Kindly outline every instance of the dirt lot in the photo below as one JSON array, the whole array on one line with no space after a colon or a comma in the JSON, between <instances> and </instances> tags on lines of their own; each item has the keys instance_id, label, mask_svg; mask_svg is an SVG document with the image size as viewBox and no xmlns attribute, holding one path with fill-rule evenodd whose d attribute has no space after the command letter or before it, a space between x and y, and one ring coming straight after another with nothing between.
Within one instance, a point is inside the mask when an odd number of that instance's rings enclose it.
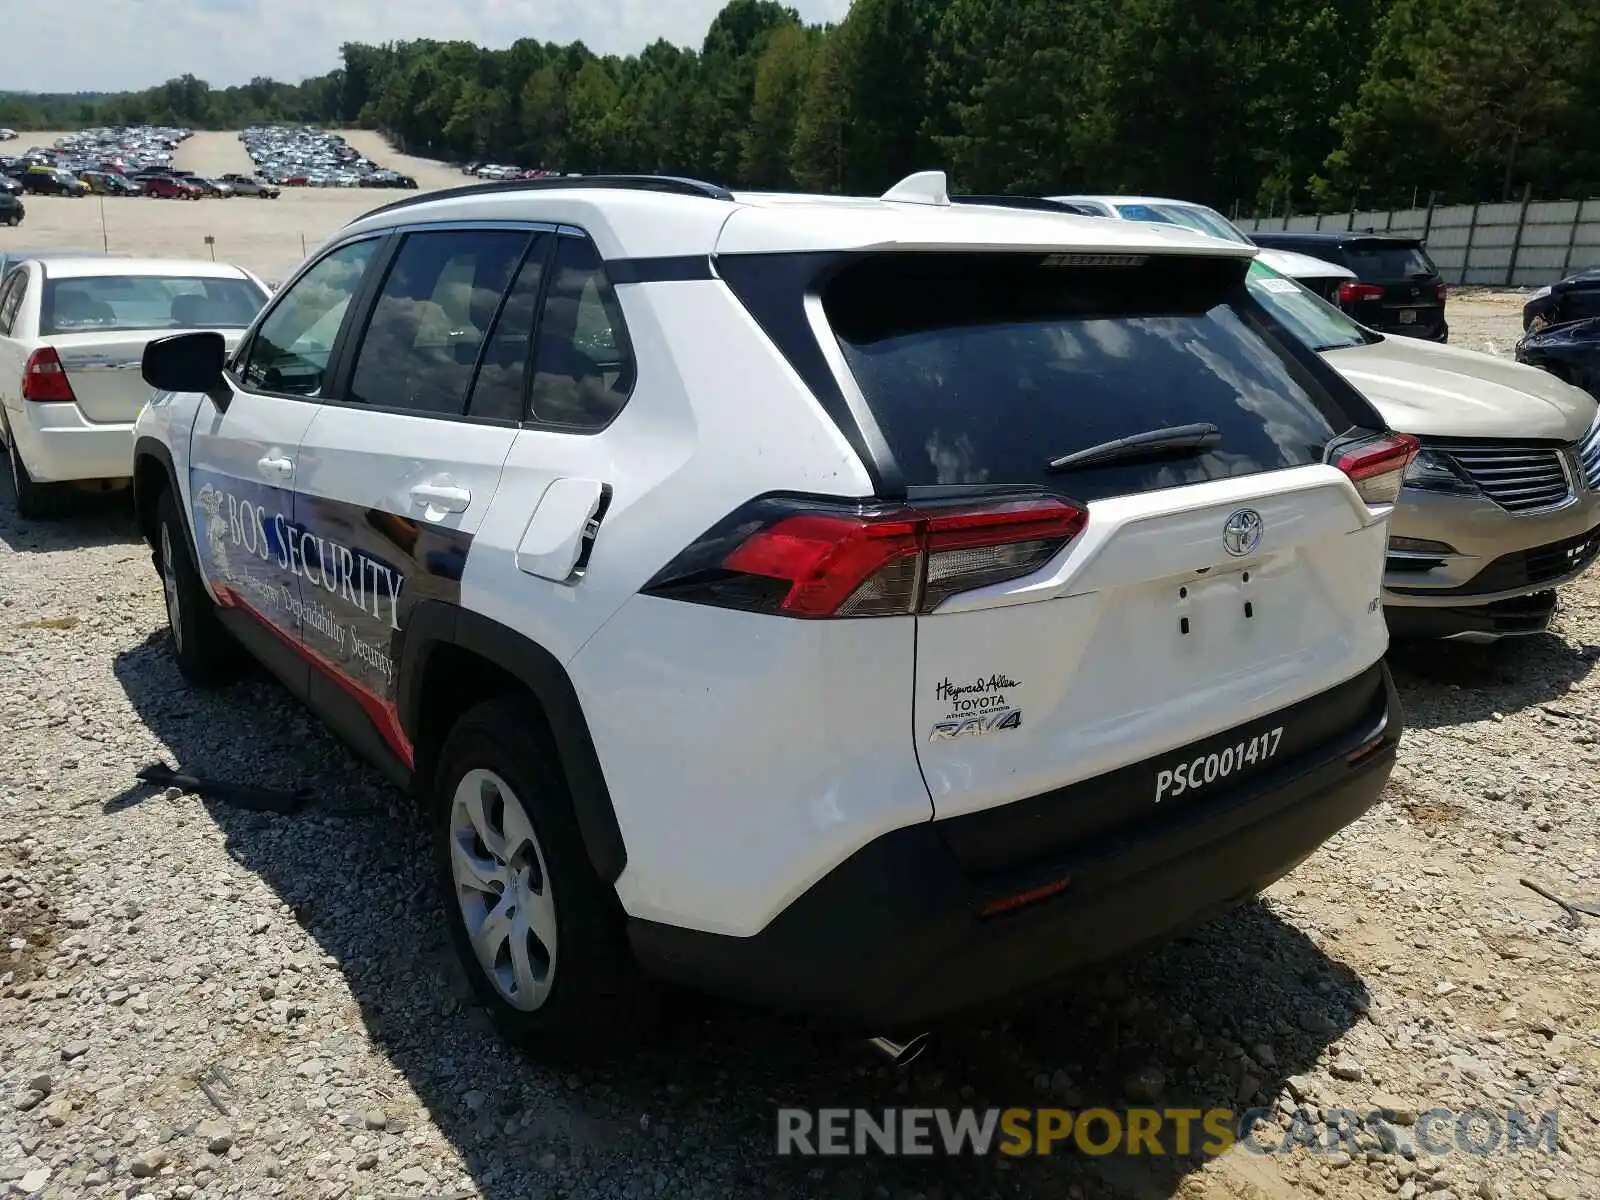
<instances>
[{"instance_id":1,"label":"dirt lot","mask_svg":"<svg viewBox=\"0 0 1600 1200\"><path fill-rule=\"evenodd\" d=\"M1521 332L1521 311L1527 297L1527 291L1472 288L1456 290L1449 298L1447 307L1451 345L1509 357Z\"/></svg>"},{"instance_id":2,"label":"dirt lot","mask_svg":"<svg viewBox=\"0 0 1600 1200\"><path fill-rule=\"evenodd\" d=\"M1564 897L1600 898L1600 577L1569 587L1552 633L1495 649L1441 646L1395 657L1409 730L1387 799L1256 903L1009 1021L950 1029L906 1075L893 1074L859 1047L792 1022L686 1001L658 1047L600 1071L562 1072L517 1057L494 1036L454 975L425 873L423 833L395 794L267 681L200 696L183 688L168 658L159 585L123 506L102 503L58 524L21 525L0 486L0 1188L31 1196L285 1197L806 1197L884 1200L1030 1196L1271 1200L1287 1197L1580 1200L1600 1193L1600 919L1576 923L1518 882L1528 876ZM773 1156L777 1106L1018 1104L1266 1108L1258 1141L1303 1134L1324 1146L1266 1157L1238 1148L1218 1158L1060 1156L1033 1161L785 1160ZM291 191L280 201L106 202L112 248L143 254L201 253L207 231L225 256L268 273L292 268L301 248L392 193ZM306 811L280 818L137 786L134 770L157 757L201 774L312 791ZM1505 351L1515 338L1517 298L1479 293L1451 299L1456 342ZM31 200L23 244L91 244L99 238L97 201ZM1379 1107L1394 1111L1399 1141L1327 1150L1330 1120ZM1505 1115L1559 1111L1556 1150L1505 1150ZM1476 1156L1494 1126L1434 1126L1448 1154L1430 1152L1416 1114L1434 1108L1495 1114L1493 1152ZM204 134L184 148L190 166L227 170L237 142ZM407 164L424 181L455 182L450 172Z\"/></svg>"}]
</instances>

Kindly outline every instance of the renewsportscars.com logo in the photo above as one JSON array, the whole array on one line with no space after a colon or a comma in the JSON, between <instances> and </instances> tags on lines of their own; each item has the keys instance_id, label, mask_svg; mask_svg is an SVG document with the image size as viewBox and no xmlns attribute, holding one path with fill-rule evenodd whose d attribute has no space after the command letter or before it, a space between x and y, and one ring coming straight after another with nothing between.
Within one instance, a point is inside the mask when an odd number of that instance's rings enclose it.
<instances>
[{"instance_id":1,"label":"renewsportscars.com logo","mask_svg":"<svg viewBox=\"0 0 1600 1200\"><path fill-rule=\"evenodd\" d=\"M1457 1153L1474 1157L1532 1149L1553 1155L1559 1147L1556 1110L1531 1114L1514 1107L1505 1110L1436 1108L1402 1116L1391 1110L1325 1109L1320 1124L1302 1111L1289 1116L1287 1129L1278 1128L1274 1109L1133 1108L1128 1110L1019 1108L977 1110L944 1108L777 1110L777 1153L788 1156L1036 1156L1076 1153L1091 1155L1218 1156L1236 1148L1263 1156L1293 1153L1364 1155L1372 1151L1405 1152L1437 1158Z\"/></svg>"}]
</instances>

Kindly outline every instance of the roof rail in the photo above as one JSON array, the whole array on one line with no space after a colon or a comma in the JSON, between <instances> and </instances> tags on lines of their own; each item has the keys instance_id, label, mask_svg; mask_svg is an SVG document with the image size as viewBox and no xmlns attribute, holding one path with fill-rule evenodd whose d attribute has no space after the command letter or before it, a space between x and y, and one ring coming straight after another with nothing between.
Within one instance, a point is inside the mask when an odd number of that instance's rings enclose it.
<instances>
[{"instance_id":1,"label":"roof rail","mask_svg":"<svg viewBox=\"0 0 1600 1200\"><path fill-rule=\"evenodd\" d=\"M951 204L945 172L936 170L915 173L898 182L881 196L882 201L938 206L947 206Z\"/></svg>"},{"instance_id":2,"label":"roof rail","mask_svg":"<svg viewBox=\"0 0 1600 1200\"><path fill-rule=\"evenodd\" d=\"M577 175L491 181L420 193L371 210L347 224L372 216L429 202L473 196L520 192L588 188L649 191L732 202L733 194L718 185L682 177L645 175Z\"/></svg>"}]
</instances>

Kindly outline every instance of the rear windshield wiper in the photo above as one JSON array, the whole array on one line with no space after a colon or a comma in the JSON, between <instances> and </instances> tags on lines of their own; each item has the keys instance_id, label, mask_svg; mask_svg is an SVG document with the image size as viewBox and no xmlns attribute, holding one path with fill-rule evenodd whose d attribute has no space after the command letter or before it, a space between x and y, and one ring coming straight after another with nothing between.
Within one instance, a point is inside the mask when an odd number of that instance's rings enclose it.
<instances>
[{"instance_id":1,"label":"rear windshield wiper","mask_svg":"<svg viewBox=\"0 0 1600 1200\"><path fill-rule=\"evenodd\" d=\"M1152 458L1199 455L1214 448L1222 441L1220 429L1212 423L1194 423L1156 429L1104 442L1051 460L1045 468L1053 472L1069 471L1082 468Z\"/></svg>"}]
</instances>

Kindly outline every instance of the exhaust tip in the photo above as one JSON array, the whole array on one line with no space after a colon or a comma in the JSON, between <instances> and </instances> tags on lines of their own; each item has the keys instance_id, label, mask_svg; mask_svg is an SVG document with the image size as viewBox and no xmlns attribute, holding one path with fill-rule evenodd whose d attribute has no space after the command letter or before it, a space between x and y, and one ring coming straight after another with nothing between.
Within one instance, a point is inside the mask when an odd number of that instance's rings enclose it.
<instances>
[{"instance_id":1,"label":"exhaust tip","mask_svg":"<svg viewBox=\"0 0 1600 1200\"><path fill-rule=\"evenodd\" d=\"M902 1068L907 1066L922 1054L929 1044L931 1035L925 1032L915 1036L904 1042L898 1042L886 1037L879 1036L868 1039L868 1045L888 1059L893 1067Z\"/></svg>"}]
</instances>

